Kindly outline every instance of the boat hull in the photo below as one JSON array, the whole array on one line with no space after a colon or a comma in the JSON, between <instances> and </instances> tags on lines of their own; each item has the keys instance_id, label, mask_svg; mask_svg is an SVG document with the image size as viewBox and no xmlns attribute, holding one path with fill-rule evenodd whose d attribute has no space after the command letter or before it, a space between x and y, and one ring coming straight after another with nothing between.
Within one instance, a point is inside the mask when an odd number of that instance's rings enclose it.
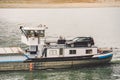
<instances>
[{"instance_id":1,"label":"boat hull","mask_svg":"<svg viewBox=\"0 0 120 80\"><path fill-rule=\"evenodd\" d=\"M33 59L28 60L25 62L32 62L34 65L34 69L47 69L62 68L69 68L77 66L88 66L97 65L109 63L111 61L113 54L109 54L107 55L93 56L89 56L85 57L87 56L84 56L80 57L82 56L78 57L80 56L76 57L68 57L64 58L66 57L62 58L60 57L58 58L47 58Z\"/></svg>"},{"instance_id":2,"label":"boat hull","mask_svg":"<svg viewBox=\"0 0 120 80\"><path fill-rule=\"evenodd\" d=\"M111 54L104 54L106 55L102 55L92 56L94 55L90 56L82 56L72 57L68 57L64 58L66 57L51 58L40 58L28 59L24 61L18 62L13 61L15 62L4 62L0 63L0 71L16 70L36 70L45 69L49 69L64 68L69 68L83 66L91 66L99 64L98 65L109 63L111 60L113 55Z\"/></svg>"},{"instance_id":3,"label":"boat hull","mask_svg":"<svg viewBox=\"0 0 120 80\"><path fill-rule=\"evenodd\" d=\"M78 66L78 67L81 66L89 66L96 65L105 64L109 62L110 62L111 58L106 58L108 59L97 60L99 59L94 60L96 59L92 60L94 59L87 60L83 60L73 61L75 60L71 61L60 61L46 62L34 62L35 66L34 65L34 69L48 69L61 68L70 68Z\"/></svg>"}]
</instances>

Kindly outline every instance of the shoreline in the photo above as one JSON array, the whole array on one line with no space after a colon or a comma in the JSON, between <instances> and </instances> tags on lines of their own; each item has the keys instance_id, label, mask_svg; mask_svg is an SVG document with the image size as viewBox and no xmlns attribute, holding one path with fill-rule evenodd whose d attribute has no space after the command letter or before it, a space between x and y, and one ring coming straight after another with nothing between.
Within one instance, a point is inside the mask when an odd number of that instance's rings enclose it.
<instances>
[{"instance_id":1,"label":"shoreline","mask_svg":"<svg viewBox=\"0 0 120 80\"><path fill-rule=\"evenodd\" d=\"M106 7L120 7L120 2L115 2L113 3L0 3L0 8L98 8L101 7L99 8Z\"/></svg>"}]
</instances>

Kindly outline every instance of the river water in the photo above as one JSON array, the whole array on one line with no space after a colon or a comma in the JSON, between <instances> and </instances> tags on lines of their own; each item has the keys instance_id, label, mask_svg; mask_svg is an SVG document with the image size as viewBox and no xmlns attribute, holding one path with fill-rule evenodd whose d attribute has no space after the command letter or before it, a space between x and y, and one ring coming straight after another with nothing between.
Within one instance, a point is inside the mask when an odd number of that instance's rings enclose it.
<instances>
[{"instance_id":1,"label":"river water","mask_svg":"<svg viewBox=\"0 0 120 80\"><path fill-rule=\"evenodd\" d=\"M22 44L20 40L20 36L21 32L20 33L19 27L20 25L27 26L36 26L40 24L45 24L48 28L47 32L47 36L56 37L62 36L66 38L69 38L79 36L91 36L93 37L95 41L95 45L99 47L107 47L111 48L111 46L114 50L114 56L110 64L104 65L86 67L82 67L69 69L49 70L35 71L31 72L27 71L16 71L8 72L10 71L4 72L0 72L0 80L120 80L120 15L120 8L111 7L109 8L57 8L51 9L53 8L31 9L21 9L13 8L15 9L8 8L10 9L0 9L0 47L15 46L20 46L25 49L25 45Z\"/></svg>"}]
</instances>

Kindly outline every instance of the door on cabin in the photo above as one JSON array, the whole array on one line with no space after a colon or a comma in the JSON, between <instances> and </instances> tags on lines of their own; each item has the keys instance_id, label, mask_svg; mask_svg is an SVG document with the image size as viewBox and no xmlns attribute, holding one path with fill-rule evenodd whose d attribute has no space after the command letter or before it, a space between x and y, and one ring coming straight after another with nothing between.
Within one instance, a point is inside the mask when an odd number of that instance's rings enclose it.
<instances>
[{"instance_id":1,"label":"door on cabin","mask_svg":"<svg viewBox=\"0 0 120 80\"><path fill-rule=\"evenodd\" d=\"M63 57L64 53L64 52L63 48L60 48L59 51L59 56L62 57Z\"/></svg>"}]
</instances>

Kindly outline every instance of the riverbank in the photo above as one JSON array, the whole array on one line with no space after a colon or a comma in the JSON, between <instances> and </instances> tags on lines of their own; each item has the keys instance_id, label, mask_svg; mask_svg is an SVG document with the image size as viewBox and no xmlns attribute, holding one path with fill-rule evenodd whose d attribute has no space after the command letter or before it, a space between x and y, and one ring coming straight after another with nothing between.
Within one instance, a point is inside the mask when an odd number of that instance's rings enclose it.
<instances>
[{"instance_id":1,"label":"riverbank","mask_svg":"<svg viewBox=\"0 0 120 80\"><path fill-rule=\"evenodd\" d=\"M89 8L94 7L99 7L97 8L102 7L120 7L120 2L116 2L112 3L0 3L0 8L85 8L83 7L87 8L91 7Z\"/></svg>"}]
</instances>

